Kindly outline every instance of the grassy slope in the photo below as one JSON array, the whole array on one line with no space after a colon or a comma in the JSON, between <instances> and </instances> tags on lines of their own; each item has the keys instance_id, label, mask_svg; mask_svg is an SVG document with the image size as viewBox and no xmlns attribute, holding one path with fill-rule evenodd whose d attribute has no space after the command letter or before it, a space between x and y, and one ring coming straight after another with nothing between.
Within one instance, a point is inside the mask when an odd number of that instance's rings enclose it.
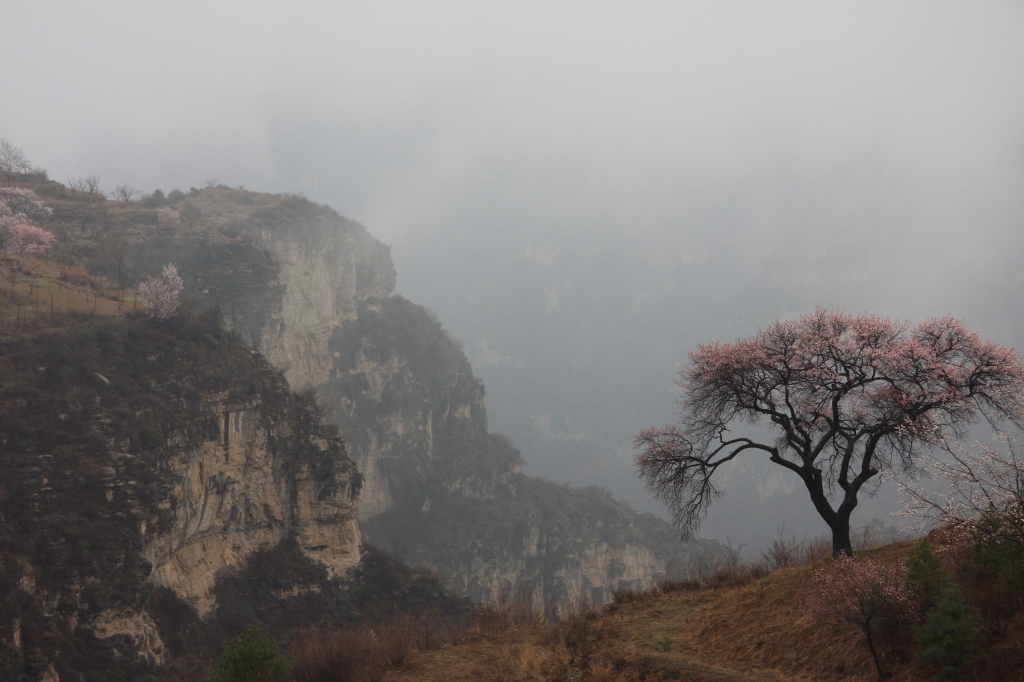
<instances>
[{"instance_id":1,"label":"grassy slope","mask_svg":"<svg viewBox=\"0 0 1024 682\"><path fill-rule=\"evenodd\" d=\"M74 192L62 184L33 175L21 175L12 177L11 186L31 189L55 213L44 227L58 236L57 242L44 258L35 258L30 255L0 254L0 326L24 326L26 320L38 327L68 314L118 315L137 310L133 286L139 274L155 274L160 270L138 274L133 252L125 258L127 276L123 293L119 286L115 253L119 242L134 246L146 237L195 234L211 235L221 226L279 206L283 197L223 187L209 188L167 204L181 213L181 225L166 229L159 227L155 206L109 200L101 196ZM214 235L214 239L229 242L229 238Z\"/></svg>"},{"instance_id":2,"label":"grassy slope","mask_svg":"<svg viewBox=\"0 0 1024 682\"><path fill-rule=\"evenodd\" d=\"M480 679L514 681L571 679L613 681L676 679L718 681L803 680L877 680L863 636L853 625L821 623L807 615L805 607L813 572L824 564L819 562L809 566L781 569L767 579L736 587L695 590L655 591L609 605L593 618L583 618L574 625L543 626L470 641L420 656L403 669L392 672L389 681L421 680L449 682ZM976 655L974 667L963 676L968 680L1024 680L1024 614L1018 614L1003 637L988 641ZM888 660L893 679L902 682L940 680L935 671L910 656L907 661ZM903 561L914 543L902 542L863 553L887 561ZM667 635L673 641L668 651L660 651L654 646Z\"/></svg>"}]
</instances>

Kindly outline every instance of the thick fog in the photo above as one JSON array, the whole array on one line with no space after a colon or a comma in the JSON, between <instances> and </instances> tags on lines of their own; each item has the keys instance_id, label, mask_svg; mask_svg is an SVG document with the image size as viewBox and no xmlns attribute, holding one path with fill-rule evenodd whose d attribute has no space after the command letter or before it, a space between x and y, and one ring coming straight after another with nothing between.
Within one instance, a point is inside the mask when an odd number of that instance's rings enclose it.
<instances>
[{"instance_id":1,"label":"thick fog","mask_svg":"<svg viewBox=\"0 0 1024 682\"><path fill-rule=\"evenodd\" d=\"M673 420L677 409L672 383L688 352L702 342L747 336L771 321L823 306L887 314L915 322L932 315L955 315L993 341L1024 347L1024 39L1024 7L1019 3L506 3L167 3L0 3L6 67L0 73L0 133L57 179L97 174L107 190L125 183L145 190L201 187L207 178L262 191L298 191L362 222L393 249L401 294L434 310L464 348L486 385L491 428L509 434L522 448L528 471L575 484L602 484L640 509L658 510L635 479L630 442L639 429ZM825 530L795 478L755 461L730 471L702 534L756 544L782 524L798 533ZM863 505L859 520L890 522L895 492L885 487L877 500Z\"/></svg>"}]
</instances>

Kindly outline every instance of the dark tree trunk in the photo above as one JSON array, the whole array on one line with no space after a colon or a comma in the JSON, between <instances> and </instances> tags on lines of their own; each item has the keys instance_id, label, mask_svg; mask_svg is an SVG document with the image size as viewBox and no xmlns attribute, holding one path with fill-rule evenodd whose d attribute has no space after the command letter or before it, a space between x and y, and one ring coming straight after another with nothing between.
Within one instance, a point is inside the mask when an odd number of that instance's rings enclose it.
<instances>
[{"instance_id":1,"label":"dark tree trunk","mask_svg":"<svg viewBox=\"0 0 1024 682\"><path fill-rule=\"evenodd\" d=\"M833 557L843 554L849 556L853 556L852 543L851 544L849 517L837 518L831 528L832 532L832 541Z\"/></svg>"},{"instance_id":2,"label":"dark tree trunk","mask_svg":"<svg viewBox=\"0 0 1024 682\"><path fill-rule=\"evenodd\" d=\"M885 679L888 675L883 669L880 663L874 644L872 636L871 625L869 621L864 627L864 629L867 639L868 646L875 665L879 680Z\"/></svg>"}]
</instances>

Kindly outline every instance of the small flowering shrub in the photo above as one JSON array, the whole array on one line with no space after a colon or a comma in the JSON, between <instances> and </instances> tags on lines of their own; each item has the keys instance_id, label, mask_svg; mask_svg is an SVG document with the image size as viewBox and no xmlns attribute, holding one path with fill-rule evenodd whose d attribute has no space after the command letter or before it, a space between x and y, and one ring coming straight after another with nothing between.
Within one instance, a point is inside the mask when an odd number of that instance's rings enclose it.
<instances>
[{"instance_id":1,"label":"small flowering shrub","mask_svg":"<svg viewBox=\"0 0 1024 682\"><path fill-rule=\"evenodd\" d=\"M156 319L165 319L173 316L177 309L180 291L183 287L182 280L173 264L169 264L164 267L162 277L153 277L146 280L138 286L138 300L151 318Z\"/></svg>"},{"instance_id":2,"label":"small flowering shrub","mask_svg":"<svg viewBox=\"0 0 1024 682\"><path fill-rule=\"evenodd\" d=\"M180 213L166 206L160 208L156 211L159 226L167 228L176 227L180 226Z\"/></svg>"},{"instance_id":3,"label":"small flowering shrub","mask_svg":"<svg viewBox=\"0 0 1024 682\"><path fill-rule=\"evenodd\" d=\"M917 614L916 606L907 585L906 568L901 564L887 564L876 560L839 555L832 564L816 572L809 607L811 614L824 620L846 621L855 625L865 634L870 651L880 678L885 675L878 656L877 646L881 632L894 632L902 625L913 621Z\"/></svg>"}]
</instances>

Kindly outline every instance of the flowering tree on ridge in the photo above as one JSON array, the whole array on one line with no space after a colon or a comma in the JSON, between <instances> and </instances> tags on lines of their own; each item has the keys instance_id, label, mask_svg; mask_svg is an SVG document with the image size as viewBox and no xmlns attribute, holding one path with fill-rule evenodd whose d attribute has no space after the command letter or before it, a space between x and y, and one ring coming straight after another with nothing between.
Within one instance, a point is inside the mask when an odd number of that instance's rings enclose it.
<instances>
[{"instance_id":1,"label":"flowering tree on ridge","mask_svg":"<svg viewBox=\"0 0 1024 682\"><path fill-rule=\"evenodd\" d=\"M930 319L912 328L885 317L866 314L853 315L820 309L795 321L776 322L753 337L730 344L715 341L690 353L690 366L680 372L682 417L678 424L644 430L636 436L636 463L648 489L667 505L683 537L693 536L711 501L720 495L712 480L717 468L741 455L763 453L769 461L795 473L805 485L815 509L832 531L833 553L851 555L850 518L864 484L879 474L915 474L920 457L932 447L963 436L965 428L981 415L990 420L1008 418L1019 423L1024 415L1024 364L1015 350L984 341L953 318ZM769 425L776 439L761 440L733 433L743 423Z\"/></svg>"},{"instance_id":2,"label":"flowering tree on ridge","mask_svg":"<svg viewBox=\"0 0 1024 682\"><path fill-rule=\"evenodd\" d=\"M55 238L53 234L39 227L32 225L33 222L45 223L52 214L52 209L39 200L33 191L27 188L0 188L0 229L4 251L13 250L22 256L25 252L42 251L47 249Z\"/></svg>"},{"instance_id":3,"label":"flowering tree on ridge","mask_svg":"<svg viewBox=\"0 0 1024 682\"><path fill-rule=\"evenodd\" d=\"M5 204L13 214L23 216L22 220L43 224L47 222L53 213L53 209L45 205L32 190L25 188L4 187L0 189L0 204Z\"/></svg>"}]
</instances>

